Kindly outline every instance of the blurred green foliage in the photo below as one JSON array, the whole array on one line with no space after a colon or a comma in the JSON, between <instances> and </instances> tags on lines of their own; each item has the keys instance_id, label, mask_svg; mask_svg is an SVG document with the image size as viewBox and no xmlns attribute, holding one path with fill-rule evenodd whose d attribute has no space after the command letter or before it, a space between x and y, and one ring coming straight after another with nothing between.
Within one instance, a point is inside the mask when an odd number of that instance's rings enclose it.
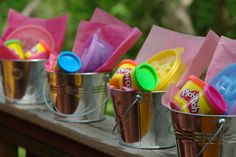
<instances>
[{"instance_id":1,"label":"blurred green foliage","mask_svg":"<svg viewBox=\"0 0 236 157\"><path fill-rule=\"evenodd\" d=\"M117 2L113 1L101 0L97 1L93 0L85 0L81 1L73 0L42 0L39 4L33 11L30 16L34 17L45 18L49 18L62 15L67 14L69 18L67 28L66 36L64 45L64 49L72 49L73 44L76 33L77 28L80 20L89 20L95 8L98 7L110 13L126 23L132 27L137 26L143 31L143 35L134 47L128 52L126 57L133 58L135 57L150 29L153 24L160 24L158 21L158 17L162 14L160 9L155 9L155 5L160 8L159 3L154 1L151 3L146 4L146 2L142 0L133 1L131 0L122 0ZM1 0L0 7L0 12L2 20L2 24L0 26L1 32L5 30L7 14L9 8L13 8L18 11L21 12L31 0Z\"/></svg>"},{"instance_id":2,"label":"blurred green foliage","mask_svg":"<svg viewBox=\"0 0 236 157\"><path fill-rule=\"evenodd\" d=\"M189 12L191 16L194 27L198 35L205 35L209 29L211 29L217 33L219 35L224 35L231 38L235 38L236 36L235 25L236 27L236 16L235 12L236 6L236 1L234 0L210 0L206 1L202 0L194 0L192 4L189 8Z\"/></svg>"},{"instance_id":3,"label":"blurred green foliage","mask_svg":"<svg viewBox=\"0 0 236 157\"><path fill-rule=\"evenodd\" d=\"M89 20L95 8L98 7L108 12L133 27L136 26L142 30L143 34L139 41L135 45L127 54L125 57L134 58L141 47L153 24L168 28L162 20L166 15L168 11L165 6L168 1L160 0L149 0L148 2L144 0L122 0L118 1L104 0L95 1L97 0L39 0L40 2L30 15L30 16L42 18L50 18L56 16L67 14L69 18L67 28L66 36L64 45L64 49L72 49L73 44L77 28L80 20ZM211 0L207 1L203 0L194 0L187 9L195 31L197 35L206 35L209 29L211 29L220 35L224 35L232 38L236 38L236 32L234 28L236 21L235 11L236 7L236 1L232 0ZM20 12L22 12L25 8L32 0L0 0L0 8L1 20L0 31L3 32L6 25L7 12L9 8L13 8ZM174 0L170 3L176 3L182 0ZM175 25L170 28L175 30ZM174 14L172 18L176 18Z\"/></svg>"}]
</instances>

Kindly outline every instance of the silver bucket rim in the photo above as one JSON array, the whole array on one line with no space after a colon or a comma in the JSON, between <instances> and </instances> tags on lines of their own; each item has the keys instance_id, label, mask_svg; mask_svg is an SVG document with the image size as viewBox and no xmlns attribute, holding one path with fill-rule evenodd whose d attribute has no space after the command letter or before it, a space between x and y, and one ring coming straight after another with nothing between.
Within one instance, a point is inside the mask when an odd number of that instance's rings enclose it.
<instances>
[{"instance_id":1,"label":"silver bucket rim","mask_svg":"<svg viewBox=\"0 0 236 157\"><path fill-rule=\"evenodd\" d=\"M149 150L158 149L164 149L174 147L176 146L175 142L175 138L173 134L172 133L170 137L168 134L168 138L165 138L165 141L170 141L166 143L162 141L157 140L156 142L152 143L152 140L148 139L146 135L158 139L160 138L160 134L156 134L156 129L158 129L158 125L156 125L150 124L150 126L147 132L149 133L145 135L141 135L141 134L140 130L137 131L138 139L138 140L134 137L133 139L132 137L127 140L126 137L130 135L124 132L124 130L127 126L126 127L126 122L123 122L123 125L119 125L119 116L117 121L117 119L116 112L115 114L116 122L114 126L112 131L114 135L118 135L119 143L122 145L137 149ZM134 96L134 100L123 112L125 115L127 111L132 108L135 101L137 100L137 103L140 104L138 101L143 99L142 97L147 95L151 97L153 99L149 102L152 107L156 102L160 102L158 101L154 101L154 99L155 95L162 94L166 93L166 91L154 91L150 92L137 90L128 90L120 89L107 85L108 86L110 95L117 97L111 93L113 92L117 92L123 95L130 94ZM170 131L168 130L171 125L170 114L169 117L168 115L169 122L165 124L169 124L168 126L164 127L165 132ZM153 109L152 114L157 113L155 109L154 111ZM156 116L150 119L156 118L155 119L158 117ZM162 109L164 109L169 112L170 111L164 108ZM140 124L138 124L138 128L140 128ZM136 96L141 96L141 98L140 98ZM112 103L114 109L114 103ZM150 136L150 132L151 134L153 136ZM125 137L123 139L122 135L123 136Z\"/></svg>"},{"instance_id":2,"label":"silver bucket rim","mask_svg":"<svg viewBox=\"0 0 236 157\"><path fill-rule=\"evenodd\" d=\"M162 90L164 91L150 91L150 92L138 90L133 89L129 90L120 89L113 86L110 86L107 82L107 86L110 91L112 90L115 91L127 93L129 92L133 92L144 93L149 94L147 93L151 94L162 93L166 93L166 91Z\"/></svg>"},{"instance_id":3,"label":"silver bucket rim","mask_svg":"<svg viewBox=\"0 0 236 157\"><path fill-rule=\"evenodd\" d=\"M16 59L0 59L0 63L2 61L17 62L43 62L49 60L47 59L18 59L20 60Z\"/></svg>"},{"instance_id":4,"label":"silver bucket rim","mask_svg":"<svg viewBox=\"0 0 236 157\"><path fill-rule=\"evenodd\" d=\"M33 105L31 104L40 105L45 103L43 102L42 102L39 100L38 100L42 95L41 93L34 95L35 93L34 94L35 89L33 92L33 94L29 93L25 93L23 96L23 100L22 98L13 98L9 97L5 94L3 93L1 97L2 100L1 101L5 102L7 101L8 103L8 100L10 104L19 105ZM9 63L13 65L31 65L29 66L36 65L41 65L42 67L39 72L38 70L37 73L38 71L41 75L42 71L44 74L44 63L48 60L46 59L0 59L0 65L1 63L0 69L2 72L5 68L4 69L4 65ZM34 88L34 84L38 81L28 81L28 83L32 85ZM1 71L1 76L0 80L2 81L3 80L3 76ZM27 76L27 77L31 78L31 75ZM29 83L29 82L34 82L33 84ZM36 71L35 71L32 73L36 73ZM34 101L32 98L32 97L35 99ZM45 76L46 78L46 74L45 72ZM28 86L26 89L28 90ZM2 90L4 90L3 88ZM43 78L44 80L44 77ZM25 98L26 97L28 98Z\"/></svg>"},{"instance_id":5,"label":"silver bucket rim","mask_svg":"<svg viewBox=\"0 0 236 157\"><path fill-rule=\"evenodd\" d=\"M94 72L80 73L81 72L71 73L61 72L49 71L45 70L47 74L48 72L48 74L51 73L55 74L70 75L72 76L77 75L82 75L86 76L91 75L95 75L98 74L96 75L103 74L110 74L110 72Z\"/></svg>"},{"instance_id":6,"label":"silver bucket rim","mask_svg":"<svg viewBox=\"0 0 236 157\"><path fill-rule=\"evenodd\" d=\"M43 90L43 96L44 102L48 109L57 116L62 117L81 117L89 114L95 111L99 108L102 107L98 105L97 104L95 108L91 109L88 111L79 113L75 113L69 114L61 113L60 111L56 111L52 106L54 106L54 102L51 101L51 102L48 101L46 95L46 87L47 85L51 85L48 79L46 81L45 79ZM110 76L110 72L97 72L79 73L71 73L61 72L49 71L45 70L46 74L48 75L52 74L59 75L76 76L85 76L100 75L104 75L106 77ZM103 103L102 101L102 106L103 106L107 103L108 99L108 94L104 99ZM105 117L102 118L98 120L92 121L85 121L88 122L95 122L100 121L105 119ZM106 91L106 87L104 86L103 90L99 90L104 92ZM83 121L77 122L81 123L85 123ZM61 120L64 121L69 122L66 120Z\"/></svg>"},{"instance_id":7,"label":"silver bucket rim","mask_svg":"<svg viewBox=\"0 0 236 157\"><path fill-rule=\"evenodd\" d=\"M229 128L230 127L226 124L231 121L231 119L236 117L236 115L216 115L198 114L188 113L171 109L170 107L163 105L172 113L170 113L172 117L172 122L173 133L175 134L176 140L180 141L185 138L185 136L191 137L191 139L188 139L192 142L195 142L200 145L202 145L202 148L198 149L195 153L194 157L200 157L205 150L212 142L218 138L220 139L220 141L216 143L224 145L225 144L231 144L236 143L234 139L235 139L235 137L234 133L230 132L226 133ZM215 119L214 126L215 124L217 128L213 131L208 131L210 130L203 132L202 130L198 131L198 130L194 132L194 130L192 129L181 128L179 124L180 124L180 120L178 123L178 119L173 117L184 117L185 120L190 118L203 119L208 118ZM186 150L181 143L182 142L178 142L177 145L178 152L178 156L181 156L185 153L180 150L182 147L184 151L185 150ZM193 148L196 144L192 144L191 148ZM201 141L197 141L199 140L203 140L203 142ZM199 143L202 142L203 144ZM188 133L187 134L187 135L184 134ZM198 136L195 135L198 134Z\"/></svg>"},{"instance_id":8,"label":"silver bucket rim","mask_svg":"<svg viewBox=\"0 0 236 157\"><path fill-rule=\"evenodd\" d=\"M162 105L167 108L169 108L167 109L171 111L172 114L172 112L188 116L192 116L203 117L208 117L223 118L235 118L236 116L236 115L212 115L214 114L211 115L207 114L203 114L189 113L176 110L172 109L169 107L165 105Z\"/></svg>"}]
</instances>

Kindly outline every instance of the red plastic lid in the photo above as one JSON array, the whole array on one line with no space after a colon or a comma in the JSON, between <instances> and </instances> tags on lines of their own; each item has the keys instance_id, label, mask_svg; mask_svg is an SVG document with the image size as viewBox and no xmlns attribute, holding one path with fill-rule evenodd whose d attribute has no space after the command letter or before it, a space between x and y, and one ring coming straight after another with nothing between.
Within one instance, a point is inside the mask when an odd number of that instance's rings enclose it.
<instances>
[{"instance_id":1,"label":"red plastic lid","mask_svg":"<svg viewBox=\"0 0 236 157\"><path fill-rule=\"evenodd\" d=\"M208 84L203 88L205 89L203 89L206 96L207 101L211 104L211 108L213 109L215 114L224 114L227 110L227 105L223 97L215 88L215 87L209 84Z\"/></svg>"},{"instance_id":2,"label":"red plastic lid","mask_svg":"<svg viewBox=\"0 0 236 157\"><path fill-rule=\"evenodd\" d=\"M188 79L193 81L198 84L201 88L204 88L206 84L206 83L197 77L193 75L190 75L188 78Z\"/></svg>"},{"instance_id":3,"label":"red plastic lid","mask_svg":"<svg viewBox=\"0 0 236 157\"><path fill-rule=\"evenodd\" d=\"M50 55L51 50L47 43L43 40L40 40L40 42L46 50L47 54Z\"/></svg>"},{"instance_id":4,"label":"red plastic lid","mask_svg":"<svg viewBox=\"0 0 236 157\"><path fill-rule=\"evenodd\" d=\"M125 63L131 64L135 66L138 64L133 60L129 59L126 59L122 61L118 64L118 68L119 67L123 64L127 64Z\"/></svg>"},{"instance_id":5,"label":"red plastic lid","mask_svg":"<svg viewBox=\"0 0 236 157\"><path fill-rule=\"evenodd\" d=\"M50 48L52 51L55 47L55 42L53 38L49 32L44 28L36 25L26 25L18 28L13 31L7 36L7 40L13 39L17 39L21 41L23 46L24 52L26 52L36 45L40 40L44 40Z\"/></svg>"}]
</instances>

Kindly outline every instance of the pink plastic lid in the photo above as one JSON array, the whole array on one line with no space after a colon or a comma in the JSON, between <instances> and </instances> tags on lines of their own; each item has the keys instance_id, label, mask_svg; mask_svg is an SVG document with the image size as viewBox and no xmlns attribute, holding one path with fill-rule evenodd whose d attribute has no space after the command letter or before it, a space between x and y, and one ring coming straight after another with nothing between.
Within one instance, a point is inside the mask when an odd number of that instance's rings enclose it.
<instances>
[{"instance_id":1,"label":"pink plastic lid","mask_svg":"<svg viewBox=\"0 0 236 157\"><path fill-rule=\"evenodd\" d=\"M44 40L50 48L52 51L55 47L55 42L52 36L45 28L35 25L26 25L18 28L13 31L7 36L7 40L13 39L17 39L21 41L23 46L23 48L25 52L29 50L34 46L41 40Z\"/></svg>"},{"instance_id":2,"label":"pink plastic lid","mask_svg":"<svg viewBox=\"0 0 236 157\"><path fill-rule=\"evenodd\" d=\"M206 96L207 101L211 104L211 108L213 109L215 114L224 114L227 110L227 106L226 102L221 94L217 91L215 87L209 84L208 84L203 88L205 89L203 89Z\"/></svg>"}]
</instances>

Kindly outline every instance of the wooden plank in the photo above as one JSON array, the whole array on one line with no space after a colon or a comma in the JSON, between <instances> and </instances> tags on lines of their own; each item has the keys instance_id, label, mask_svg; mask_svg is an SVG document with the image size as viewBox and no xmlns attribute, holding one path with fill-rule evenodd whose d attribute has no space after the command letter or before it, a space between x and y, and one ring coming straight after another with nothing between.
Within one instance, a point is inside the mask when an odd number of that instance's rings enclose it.
<instances>
[{"instance_id":1,"label":"wooden plank","mask_svg":"<svg viewBox=\"0 0 236 157\"><path fill-rule=\"evenodd\" d=\"M34 157L50 157L54 156L59 157L69 157L69 155L65 154L60 151L56 150L55 148L51 147L44 143L42 143L38 141L21 134L16 131L13 130L6 127L1 127L0 125L0 139L4 140L6 142L10 142L17 146L19 146L25 148L28 152L27 153L27 157L31 156ZM17 150L17 147L16 148Z\"/></svg>"},{"instance_id":2,"label":"wooden plank","mask_svg":"<svg viewBox=\"0 0 236 157\"><path fill-rule=\"evenodd\" d=\"M38 116L55 124L69 128L69 130L64 130L64 133L68 133L68 138L74 138L72 139L83 140L80 142L82 142L88 145L93 145L93 147L103 151L105 152L109 151L109 154L110 152L112 156L138 156L136 155L143 156L158 156L163 157L167 155L171 157L172 156L176 156L176 148L165 149L155 150L146 150L134 149L121 146L118 142L118 136L113 135L112 132L113 126L115 125L114 118L108 117L106 117L106 120L96 123L85 124L71 123L66 123L58 121L53 118L53 114L51 114L46 110L39 110L37 111L33 110L29 112L34 114L38 113ZM97 143L97 141L93 141L92 139L96 139L102 142L103 143ZM79 138L77 133L80 133L81 136ZM90 137L91 141L87 139ZM77 134L72 134L75 133Z\"/></svg>"},{"instance_id":3,"label":"wooden plank","mask_svg":"<svg viewBox=\"0 0 236 157\"><path fill-rule=\"evenodd\" d=\"M27 157L39 157L39 156L31 153L27 151L26 156ZM45 157L45 156L44 155L44 157Z\"/></svg>"},{"instance_id":4,"label":"wooden plank","mask_svg":"<svg viewBox=\"0 0 236 157\"><path fill-rule=\"evenodd\" d=\"M9 142L2 140L0 140L0 157L18 157L18 148L14 145L9 143Z\"/></svg>"},{"instance_id":5,"label":"wooden plank","mask_svg":"<svg viewBox=\"0 0 236 157\"><path fill-rule=\"evenodd\" d=\"M53 114L52 114L46 110L42 109L34 109L25 111L17 109L13 106L7 105L0 105L0 111L10 114L26 121L39 126L50 131L82 144L93 148L94 149L109 155L114 156L122 157L129 156L137 156L154 157L152 156L161 157L172 157L176 156L176 148L165 149L155 150L144 150L128 148L120 145L118 142L118 137L112 134L112 129L114 125L114 119L110 117L106 117L106 120L100 122L89 124L66 123L55 120Z\"/></svg>"},{"instance_id":6,"label":"wooden plank","mask_svg":"<svg viewBox=\"0 0 236 157\"><path fill-rule=\"evenodd\" d=\"M78 142L74 140L58 134L54 132L48 130L39 126L24 120L18 117L9 114L0 110L0 125L4 128L6 129L7 127L11 129L11 130L15 130L20 133L27 136L32 139L43 143L52 147L73 157L77 157L79 153L83 157L89 156L104 157L110 157L110 156L95 149L91 146L89 147ZM20 142L22 141L16 140L16 142ZM8 131L6 134L10 135L9 134Z\"/></svg>"},{"instance_id":7,"label":"wooden plank","mask_svg":"<svg viewBox=\"0 0 236 157\"><path fill-rule=\"evenodd\" d=\"M33 110L28 112L35 114L38 113L38 116L43 119L48 120L52 123L62 126L66 128L68 128L63 132L67 133L68 137L73 139L82 140L81 143L82 142L88 145L93 145L93 147L103 151L111 153L112 156L142 156L149 157L147 156L165 157L168 155L169 157L176 156L176 147L167 149L151 150L144 150L136 149L125 147L120 145L118 141L118 136L114 135L112 132L113 126L115 125L115 121L114 118L107 116L105 120L97 123L82 124L74 123L67 123L58 121L54 119L54 115L49 112L47 111L49 110ZM91 140L85 140L89 137ZM80 138L79 135L76 133L80 133ZM98 141L102 143L97 143ZM95 139L96 141L92 140Z\"/></svg>"}]
</instances>

